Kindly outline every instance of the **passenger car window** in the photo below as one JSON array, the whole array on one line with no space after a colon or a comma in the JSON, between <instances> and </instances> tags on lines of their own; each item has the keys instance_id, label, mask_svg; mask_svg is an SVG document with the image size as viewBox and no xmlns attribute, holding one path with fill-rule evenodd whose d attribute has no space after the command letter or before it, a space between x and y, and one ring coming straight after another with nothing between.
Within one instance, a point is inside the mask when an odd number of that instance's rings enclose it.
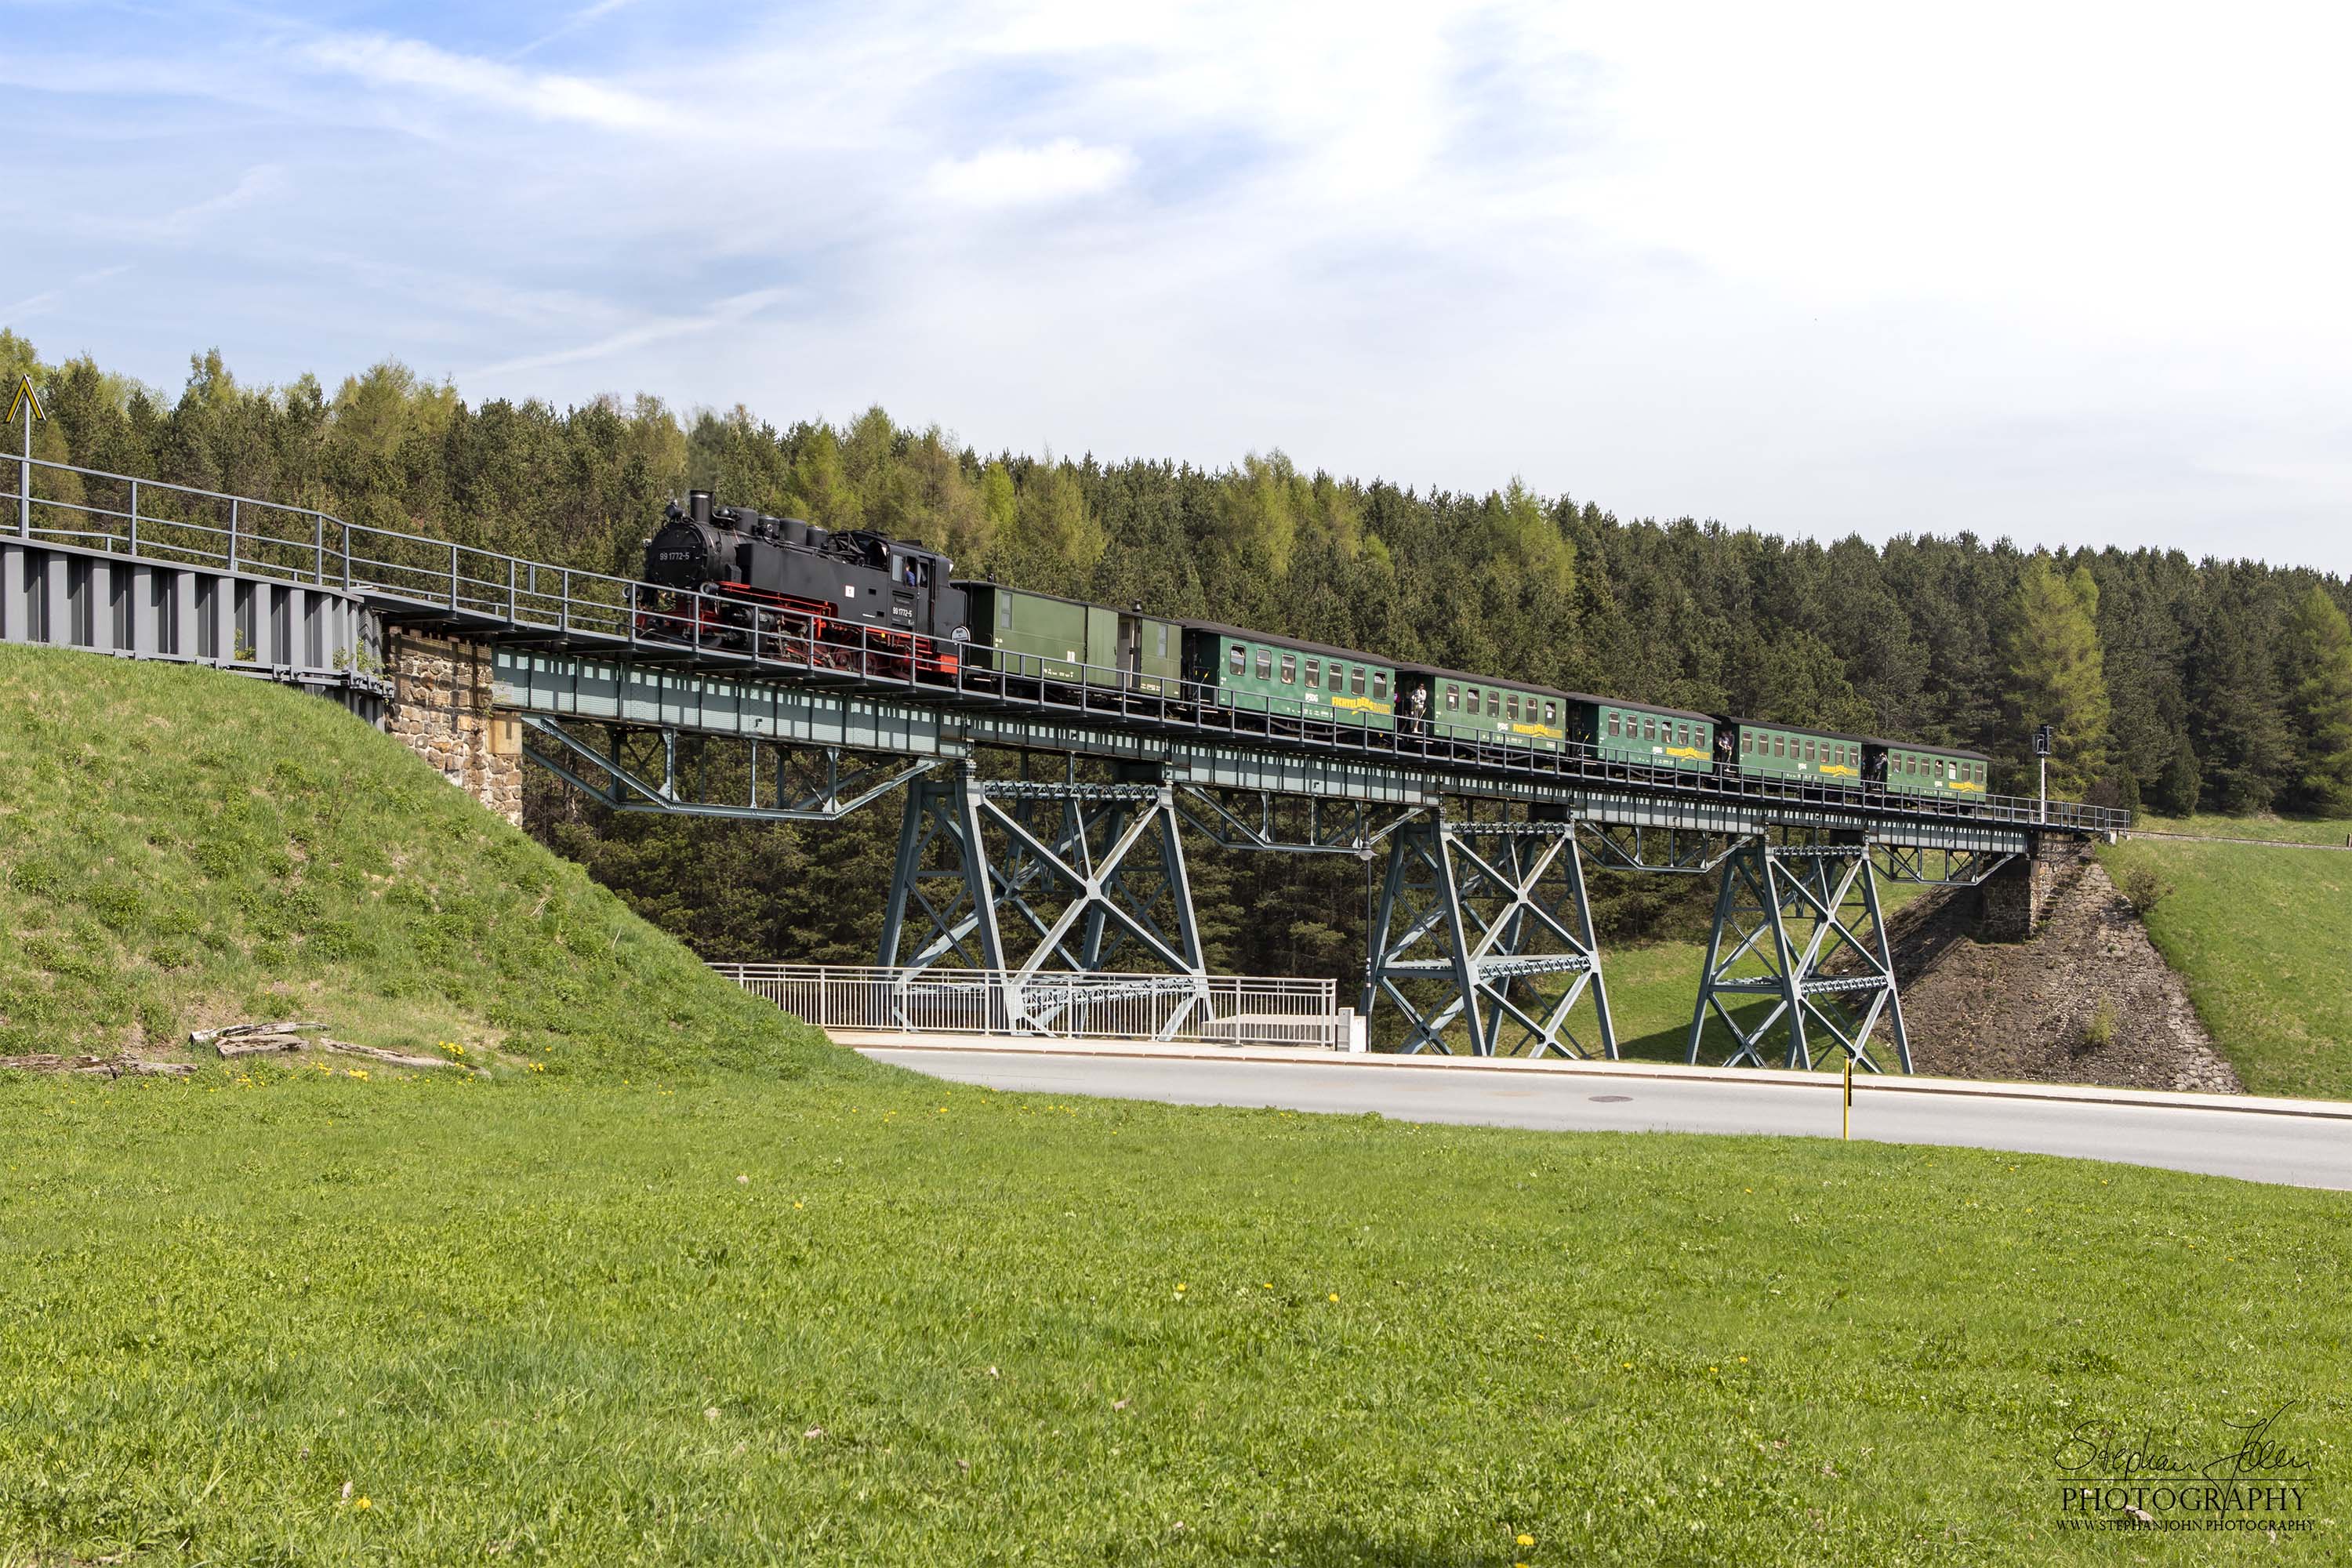
<instances>
[{"instance_id":1,"label":"passenger car window","mask_svg":"<svg viewBox=\"0 0 2352 1568\"><path fill-rule=\"evenodd\" d=\"M1280 679L1284 684L1295 684L1297 666L1296 655L1285 654L1280 659Z\"/></svg>"},{"instance_id":2,"label":"passenger car window","mask_svg":"<svg viewBox=\"0 0 2352 1568\"><path fill-rule=\"evenodd\" d=\"M1388 678L1386 672L1376 672L1373 677L1371 693L1376 700L1386 700Z\"/></svg>"},{"instance_id":3,"label":"passenger car window","mask_svg":"<svg viewBox=\"0 0 2352 1568\"><path fill-rule=\"evenodd\" d=\"M1741 744L1740 749L1743 755L1752 754L1754 738L1752 734L1747 731L1743 731L1740 737Z\"/></svg>"},{"instance_id":4,"label":"passenger car window","mask_svg":"<svg viewBox=\"0 0 2352 1568\"><path fill-rule=\"evenodd\" d=\"M1557 727L1559 720L1558 703L1546 700L1543 710L1543 722L1549 727Z\"/></svg>"},{"instance_id":5,"label":"passenger car window","mask_svg":"<svg viewBox=\"0 0 2352 1568\"><path fill-rule=\"evenodd\" d=\"M1360 695L1365 691L1366 673L1362 668L1358 667L1350 669L1350 690L1352 694Z\"/></svg>"},{"instance_id":6,"label":"passenger car window","mask_svg":"<svg viewBox=\"0 0 2352 1568\"><path fill-rule=\"evenodd\" d=\"M1272 672L1273 661L1271 650L1261 648L1255 652L1255 673L1258 679L1263 680L1270 679Z\"/></svg>"},{"instance_id":7,"label":"passenger car window","mask_svg":"<svg viewBox=\"0 0 2352 1568\"><path fill-rule=\"evenodd\" d=\"M1244 674L1246 670L1247 654L1244 647L1237 644L1231 650L1229 659L1229 670L1231 674L1237 677Z\"/></svg>"},{"instance_id":8,"label":"passenger car window","mask_svg":"<svg viewBox=\"0 0 2352 1568\"><path fill-rule=\"evenodd\" d=\"M1321 668L1319 659L1309 658L1305 662L1305 686L1310 689L1318 687Z\"/></svg>"},{"instance_id":9,"label":"passenger car window","mask_svg":"<svg viewBox=\"0 0 2352 1568\"><path fill-rule=\"evenodd\" d=\"M1455 685L1449 683L1445 689L1444 706L1449 712L1458 710L1460 706L1460 689Z\"/></svg>"}]
</instances>

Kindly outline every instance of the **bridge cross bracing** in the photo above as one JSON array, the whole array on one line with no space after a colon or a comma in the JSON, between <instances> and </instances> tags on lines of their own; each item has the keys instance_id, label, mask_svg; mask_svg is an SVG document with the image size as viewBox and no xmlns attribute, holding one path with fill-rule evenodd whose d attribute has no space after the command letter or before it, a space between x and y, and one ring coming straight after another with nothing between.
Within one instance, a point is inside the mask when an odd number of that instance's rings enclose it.
<instances>
[{"instance_id":1,"label":"bridge cross bracing","mask_svg":"<svg viewBox=\"0 0 2352 1568\"><path fill-rule=\"evenodd\" d=\"M419 632L486 649L495 705L527 726L525 755L614 808L787 820L833 820L903 787L907 795L883 959L1020 971L1054 959L1089 970L1117 960L1203 973L1183 859L1183 827L1230 848L1388 858L1388 888L1367 955L1365 998L1400 1010L1407 1048L1615 1053L1603 968L1584 889L1584 855L1611 868L1718 876L1717 928L1692 1037L1727 998L1765 994L1732 969L1769 954L1789 1060L1873 1059L1867 1045L1883 1016L1906 1065L1892 971L1879 976L1866 1019L1822 1022L1820 998L1870 991L1821 964L1885 950L1876 880L1979 881L2058 837L2114 836L2128 814L2075 804L1993 796L1963 808L1847 788L1699 773L1296 721L1134 689L1121 671L1083 670L1074 682L1017 684L963 662L944 679L888 650L762 635L740 647L709 643L697 616L672 639L641 584L342 521L312 510L37 461L15 539L0 538L0 638L199 663L311 686L373 718L383 703L386 633ZM712 798L680 774L683 743L740 747L751 784L742 799ZM1841 844L1834 888L1789 874L1810 845ZM1066 777L1005 789L1007 759L1057 760ZM1728 1060L1763 1060L1761 1039L1735 1026ZM1080 770L1110 771L1123 794L1093 795ZM951 913L923 889L947 879L960 887ZM1742 918L1783 915L1769 944Z\"/></svg>"}]
</instances>

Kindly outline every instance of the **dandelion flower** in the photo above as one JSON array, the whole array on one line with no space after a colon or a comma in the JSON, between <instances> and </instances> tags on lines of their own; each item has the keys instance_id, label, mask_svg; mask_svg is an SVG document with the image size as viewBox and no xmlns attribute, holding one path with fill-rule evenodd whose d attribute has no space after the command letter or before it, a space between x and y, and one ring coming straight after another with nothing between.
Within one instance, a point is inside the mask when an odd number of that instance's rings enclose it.
<instances>
[{"instance_id":1,"label":"dandelion flower","mask_svg":"<svg viewBox=\"0 0 2352 1568\"><path fill-rule=\"evenodd\" d=\"M1532 1547L1535 1543L1534 1538L1529 1534L1522 1532L1516 1537L1515 1544L1521 1548Z\"/></svg>"},{"instance_id":2,"label":"dandelion flower","mask_svg":"<svg viewBox=\"0 0 2352 1568\"><path fill-rule=\"evenodd\" d=\"M364 1510L372 1508L372 1501L368 1497L362 1496L354 1500L352 1506L357 1510Z\"/></svg>"},{"instance_id":3,"label":"dandelion flower","mask_svg":"<svg viewBox=\"0 0 2352 1568\"><path fill-rule=\"evenodd\" d=\"M1334 1292L1328 1295L1328 1300L1332 1303L1337 1303L1339 1300L1338 1293Z\"/></svg>"}]
</instances>

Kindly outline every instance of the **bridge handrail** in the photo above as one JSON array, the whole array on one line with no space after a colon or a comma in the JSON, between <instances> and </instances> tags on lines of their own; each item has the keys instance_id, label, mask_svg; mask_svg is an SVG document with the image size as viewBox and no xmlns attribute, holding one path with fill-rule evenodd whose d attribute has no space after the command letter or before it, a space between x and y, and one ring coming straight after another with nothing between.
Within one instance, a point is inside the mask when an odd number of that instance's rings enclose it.
<instances>
[{"instance_id":1,"label":"bridge handrail","mask_svg":"<svg viewBox=\"0 0 2352 1568\"><path fill-rule=\"evenodd\" d=\"M617 649L676 652L809 679L903 689L913 695L1013 702L999 677L1010 675L1037 687L1021 704L1045 711L1117 717L1262 743L1298 742L1384 760L1405 756L1368 726L1303 718L1283 721L1296 734L1243 730L1236 721L1257 710L1215 704L1202 689L1178 679L1176 695L1145 693L1133 672L1077 664L1074 679L1047 678L1038 657L983 648L993 687L973 681L970 644L859 627L848 643L790 629L759 630L743 649L715 641L707 611L741 609L740 602L660 587L620 575L536 561L450 540L347 521L323 510L30 458L29 467L130 487L128 510L9 490L0 499L18 501L19 538L128 552L131 558L195 563L395 601L420 611L496 623L512 631L609 642ZM2129 811L2081 803L1988 794L1961 803L1818 781L1769 781L1608 760L1592 742L1567 742L1558 752L1422 735L1409 758L1540 777L1571 776L1674 790L1701 788L1753 798L1937 816L1960 809L1994 825L2105 834L2128 830ZM141 513L142 494L158 492L227 507L226 526ZM255 531L244 519L248 507L308 521L303 537ZM37 524L41 508L128 525L120 532ZM923 664L940 671L953 658L954 674L924 679Z\"/></svg>"}]
</instances>

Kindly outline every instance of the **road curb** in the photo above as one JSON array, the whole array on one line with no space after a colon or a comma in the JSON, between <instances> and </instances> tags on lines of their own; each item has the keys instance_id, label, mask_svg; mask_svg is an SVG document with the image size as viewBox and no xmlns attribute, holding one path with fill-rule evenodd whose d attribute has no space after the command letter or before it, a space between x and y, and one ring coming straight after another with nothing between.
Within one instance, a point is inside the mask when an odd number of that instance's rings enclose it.
<instances>
[{"instance_id":1,"label":"road curb","mask_svg":"<svg viewBox=\"0 0 2352 1568\"><path fill-rule=\"evenodd\" d=\"M1597 1079L1729 1083L1837 1091L1843 1079L1828 1073L1770 1068L1736 1069L1635 1061L1575 1061L1330 1053L1299 1049L1167 1046L1104 1041L1024 1041L835 1030L835 1042L851 1049L1257 1063L1319 1068L1361 1068L1378 1070L1543 1074ZM2121 1089L2100 1086L1976 1080L1863 1074L1853 1079L1856 1093L1890 1093L2168 1109L2352 1121L2352 1102Z\"/></svg>"}]
</instances>

